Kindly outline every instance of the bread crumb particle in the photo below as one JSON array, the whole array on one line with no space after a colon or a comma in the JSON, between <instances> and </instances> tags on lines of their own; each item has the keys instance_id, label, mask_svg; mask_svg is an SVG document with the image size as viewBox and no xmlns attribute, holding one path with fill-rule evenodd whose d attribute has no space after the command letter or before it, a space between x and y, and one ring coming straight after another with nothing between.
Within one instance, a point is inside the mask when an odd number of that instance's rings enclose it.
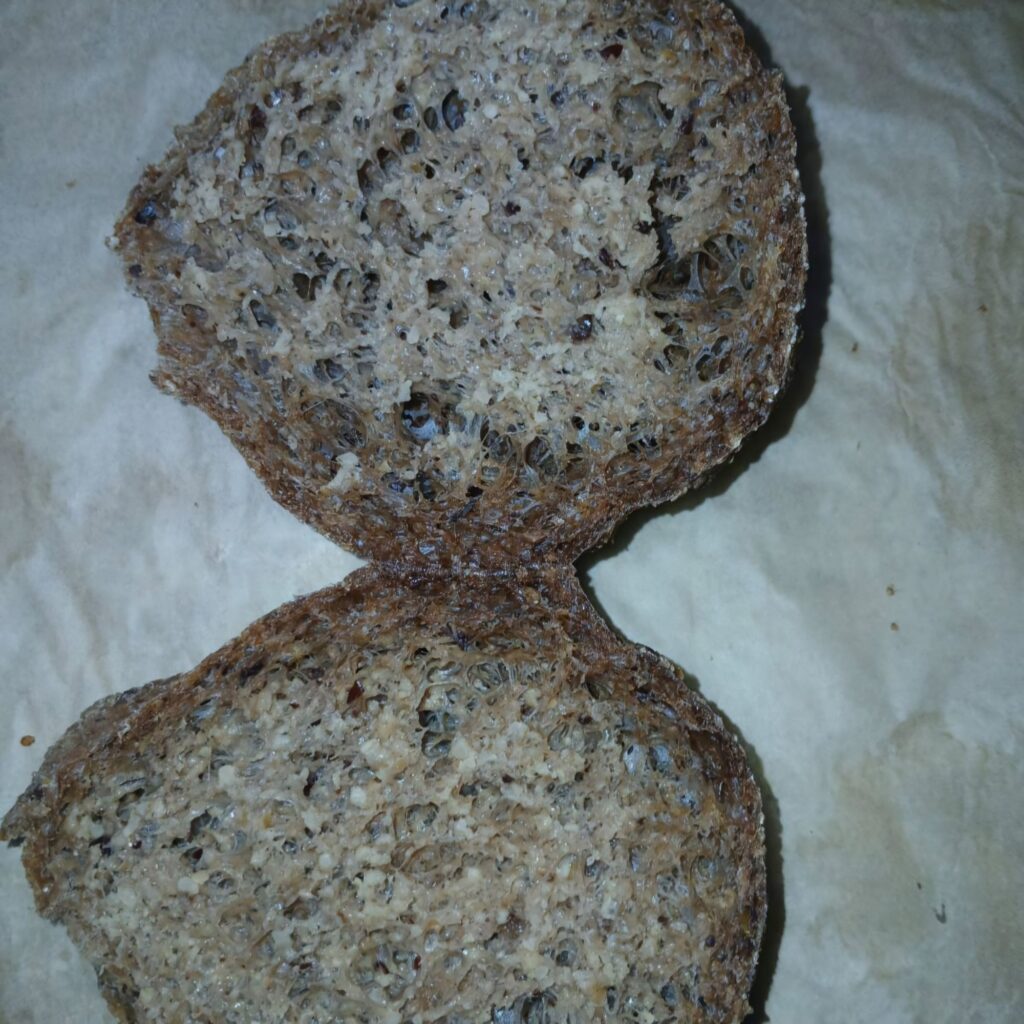
<instances>
[{"instance_id":1,"label":"bread crumb particle","mask_svg":"<svg viewBox=\"0 0 1024 1024\"><path fill-rule=\"evenodd\" d=\"M895 595L896 590L894 584L888 584L885 589L887 596L891 597Z\"/></svg>"},{"instance_id":2,"label":"bread crumb particle","mask_svg":"<svg viewBox=\"0 0 1024 1024\"><path fill-rule=\"evenodd\" d=\"M890 622L890 630L893 632L898 632L900 628L897 622Z\"/></svg>"},{"instance_id":3,"label":"bread crumb particle","mask_svg":"<svg viewBox=\"0 0 1024 1024\"><path fill-rule=\"evenodd\" d=\"M27 734L22 736L20 740L20 744L24 747L29 747L33 745L35 741L35 737L31 735Z\"/></svg>"}]
</instances>

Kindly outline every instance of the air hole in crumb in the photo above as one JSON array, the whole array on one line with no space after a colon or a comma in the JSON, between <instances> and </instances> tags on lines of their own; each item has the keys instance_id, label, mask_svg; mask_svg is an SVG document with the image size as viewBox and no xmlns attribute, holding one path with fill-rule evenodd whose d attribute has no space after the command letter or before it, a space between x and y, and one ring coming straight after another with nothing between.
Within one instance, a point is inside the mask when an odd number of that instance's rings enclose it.
<instances>
[{"instance_id":1,"label":"air hole in crumb","mask_svg":"<svg viewBox=\"0 0 1024 1024\"><path fill-rule=\"evenodd\" d=\"M436 400L427 395L414 392L401 407L401 422L406 431L419 443L426 443L445 430L446 424L437 407Z\"/></svg>"},{"instance_id":2,"label":"air hole in crumb","mask_svg":"<svg viewBox=\"0 0 1024 1024\"><path fill-rule=\"evenodd\" d=\"M509 463L514 459L516 452L515 442L506 434L494 429L486 418L481 425L480 434L482 446L488 458L497 463Z\"/></svg>"},{"instance_id":3,"label":"air hole in crumb","mask_svg":"<svg viewBox=\"0 0 1024 1024\"><path fill-rule=\"evenodd\" d=\"M419 472L416 477L416 485L422 498L428 501L433 501L437 498L438 489L432 477L428 473Z\"/></svg>"},{"instance_id":4,"label":"air hole in crumb","mask_svg":"<svg viewBox=\"0 0 1024 1024\"><path fill-rule=\"evenodd\" d=\"M277 328L276 320L263 303L254 299L249 304L250 310L258 326L265 329L272 330Z\"/></svg>"},{"instance_id":5,"label":"air hole in crumb","mask_svg":"<svg viewBox=\"0 0 1024 1024\"><path fill-rule=\"evenodd\" d=\"M453 89L447 94L442 102L442 115L446 125L453 133L465 124L465 118L466 104L457 89Z\"/></svg>"},{"instance_id":6,"label":"air hole in crumb","mask_svg":"<svg viewBox=\"0 0 1024 1024\"><path fill-rule=\"evenodd\" d=\"M385 147L381 147L377 150L376 157L379 165L386 176L388 176L398 168L399 162L398 156Z\"/></svg>"},{"instance_id":7,"label":"air hole in crumb","mask_svg":"<svg viewBox=\"0 0 1024 1024\"><path fill-rule=\"evenodd\" d=\"M156 204L153 200L148 200L139 208L135 214L134 219L138 224L145 226L151 225L158 218L158 210Z\"/></svg>"},{"instance_id":8,"label":"air hole in crumb","mask_svg":"<svg viewBox=\"0 0 1024 1024\"><path fill-rule=\"evenodd\" d=\"M325 274L331 270L338 262L330 257L325 252L321 251L316 255L315 260L317 267Z\"/></svg>"},{"instance_id":9,"label":"air hole in crumb","mask_svg":"<svg viewBox=\"0 0 1024 1024\"><path fill-rule=\"evenodd\" d=\"M653 131L659 131L667 127L672 119L673 111L659 100L659 94L661 87L656 81L645 81L620 89L614 103L614 118L630 135Z\"/></svg>"},{"instance_id":10,"label":"air hole in crumb","mask_svg":"<svg viewBox=\"0 0 1024 1024\"><path fill-rule=\"evenodd\" d=\"M571 340L575 343L580 343L589 340L593 334L594 326L594 320L593 315L588 313L580 316L570 328L570 334Z\"/></svg>"},{"instance_id":11,"label":"air hole in crumb","mask_svg":"<svg viewBox=\"0 0 1024 1024\"><path fill-rule=\"evenodd\" d=\"M318 450L318 454L331 461L338 455L344 452L363 447L366 443L366 435L358 412L351 406L335 399L316 399L303 404L300 408L302 416L312 427L316 428L316 436L328 439Z\"/></svg>"},{"instance_id":12,"label":"air hole in crumb","mask_svg":"<svg viewBox=\"0 0 1024 1024\"><path fill-rule=\"evenodd\" d=\"M357 181L360 189L364 195L368 195L378 187L379 183L379 173L377 168L371 160L365 160L360 166L357 171Z\"/></svg>"},{"instance_id":13,"label":"air hole in crumb","mask_svg":"<svg viewBox=\"0 0 1024 1024\"><path fill-rule=\"evenodd\" d=\"M715 376L713 359L709 353L706 352L699 356L695 364L695 370L698 377L702 382L707 382Z\"/></svg>"},{"instance_id":14,"label":"air hole in crumb","mask_svg":"<svg viewBox=\"0 0 1024 1024\"><path fill-rule=\"evenodd\" d=\"M658 440L652 436L643 436L628 444L627 450L633 454L648 457L656 454L659 448Z\"/></svg>"},{"instance_id":15,"label":"air hole in crumb","mask_svg":"<svg viewBox=\"0 0 1024 1024\"><path fill-rule=\"evenodd\" d=\"M525 464L536 472L541 478L552 478L558 474L558 463L547 441L541 437L535 437L526 448L524 455Z\"/></svg>"},{"instance_id":16,"label":"air hole in crumb","mask_svg":"<svg viewBox=\"0 0 1024 1024\"><path fill-rule=\"evenodd\" d=\"M295 273L292 278L295 289L300 298L306 301L315 301L317 290L322 286L325 281L325 277L318 275L312 277L303 273Z\"/></svg>"},{"instance_id":17,"label":"air hole in crumb","mask_svg":"<svg viewBox=\"0 0 1024 1024\"><path fill-rule=\"evenodd\" d=\"M581 179L585 178L602 159L588 155L574 157L570 165L571 172Z\"/></svg>"},{"instance_id":18,"label":"air hole in crumb","mask_svg":"<svg viewBox=\"0 0 1024 1024\"><path fill-rule=\"evenodd\" d=\"M332 358L323 358L318 360L314 363L313 372L315 377L322 382L326 383L336 381L342 379L345 375L345 371L342 365Z\"/></svg>"}]
</instances>

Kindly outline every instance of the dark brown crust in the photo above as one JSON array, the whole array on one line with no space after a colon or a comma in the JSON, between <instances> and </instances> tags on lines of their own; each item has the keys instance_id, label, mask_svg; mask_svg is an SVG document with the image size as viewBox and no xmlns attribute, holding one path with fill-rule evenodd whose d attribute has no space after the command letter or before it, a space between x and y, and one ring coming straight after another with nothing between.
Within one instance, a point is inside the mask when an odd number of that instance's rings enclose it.
<instances>
[{"instance_id":1,"label":"dark brown crust","mask_svg":"<svg viewBox=\"0 0 1024 1024\"><path fill-rule=\"evenodd\" d=\"M365 3L332 12L303 32L284 35L262 46L231 73L192 125L178 131L178 141L158 166L150 167L132 193L115 231L132 289L149 302L159 342L160 365L152 377L159 387L204 411L219 425L278 502L326 536L360 556L393 566L415 565L426 571L513 571L575 560L584 552L607 541L620 521L637 509L667 502L700 485L716 467L734 456L745 438L764 423L790 376L806 273L805 221L796 167L796 143L779 72L765 70L746 46L733 13L717 0L668 3L654 1L647 6L653 14L673 10L684 22L699 19L706 29L704 40L723 63L755 81L762 97L759 109L775 141L764 180L770 202L759 217L760 229L778 239L779 271L765 305L771 309L757 344L771 353L763 378L752 383L737 374L700 413L700 429L669 431L657 454L603 467L577 493L551 485L532 510L518 517L509 509L495 526L482 523L472 502L460 509L441 501L430 509L420 505L415 515L401 517L367 497L359 504L328 505L309 478L309 468L297 457L283 453L272 416L255 418L241 410L228 384L213 385L202 372L190 373L199 352L210 345L209 329L161 314L166 302L158 286L130 271L131 266L151 266L166 258L133 216L149 197L164 194L182 170L189 153L204 147L247 84L283 60L335 42L342 32L372 22L386 5Z\"/></svg>"},{"instance_id":2,"label":"dark brown crust","mask_svg":"<svg viewBox=\"0 0 1024 1024\"><path fill-rule=\"evenodd\" d=\"M85 940L87 931L75 923L59 881L48 871L57 853L59 825L67 809L84 795L88 781L165 730L173 731L200 704L219 694L226 704L233 681L255 673L276 653L303 638L324 632L350 646L368 645L382 628L444 630L457 620L463 639L470 642L503 633L503 623L526 619L537 637L547 636L569 646L580 678L598 676L612 687L612 697L637 701L642 713L665 717L684 730L687 744L700 756L702 770L741 812L734 825L744 836L737 844L752 879L740 905L748 912L749 929L737 921L733 935L720 935L720 947L731 950L731 964L743 984L728 996L737 1021L742 1015L757 959L765 913L764 840L759 792L739 743L700 697L688 689L679 670L650 650L620 641L596 614L571 570L553 570L534 576L514 578L481 577L445 582L434 577L398 576L372 566L356 572L343 583L291 602L261 619L190 672L98 701L50 750L30 786L3 820L0 838L24 845L22 860L41 915L66 922L77 940ZM113 1010L125 1021L129 1011L103 986Z\"/></svg>"}]
</instances>

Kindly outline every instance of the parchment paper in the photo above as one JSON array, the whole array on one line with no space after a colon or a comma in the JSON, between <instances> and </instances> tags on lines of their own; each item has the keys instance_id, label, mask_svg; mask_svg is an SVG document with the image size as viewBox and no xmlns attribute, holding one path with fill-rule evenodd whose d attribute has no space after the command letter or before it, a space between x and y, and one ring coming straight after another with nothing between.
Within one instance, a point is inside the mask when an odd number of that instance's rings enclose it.
<instances>
[{"instance_id":1,"label":"parchment paper","mask_svg":"<svg viewBox=\"0 0 1024 1024\"><path fill-rule=\"evenodd\" d=\"M754 1019L778 1022L1018 1022L1024 1018L1022 684L1024 677L1021 291L1024 286L1024 3L938 0L744 0L756 44L787 72L801 142L813 260L807 333L794 385L771 424L710 487L670 509L630 521L614 545L582 566L596 599L619 630L682 663L749 744L766 794L773 896ZM127 297L104 239L143 165L162 156L173 124L190 120L226 70L266 35L304 23L321 5L311 0L160 4L149 0L7 0L0 8L0 769L0 807L11 805L52 741L97 697L188 668L279 602L338 580L358 564L275 505L214 425L149 386L154 343L144 304ZM108 1022L90 970L61 930L35 917L16 851L0 851L0 1019L9 1024Z\"/></svg>"}]
</instances>

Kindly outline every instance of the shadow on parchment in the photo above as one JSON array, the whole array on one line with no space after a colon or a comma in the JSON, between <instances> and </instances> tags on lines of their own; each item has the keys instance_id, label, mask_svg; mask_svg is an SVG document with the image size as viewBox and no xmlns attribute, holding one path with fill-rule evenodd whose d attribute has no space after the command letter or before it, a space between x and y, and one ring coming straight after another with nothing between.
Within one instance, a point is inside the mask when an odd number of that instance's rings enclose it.
<instances>
[{"instance_id":1,"label":"shadow on parchment","mask_svg":"<svg viewBox=\"0 0 1024 1024\"><path fill-rule=\"evenodd\" d=\"M832 274L829 217L821 178L822 156L808 99L810 91L807 86L796 87L786 80L784 86L797 139L797 164L805 200L809 270L806 285L805 306L800 317L802 339L796 351L793 376L764 427L753 434L730 462L720 467L706 485L660 507L642 510L629 518L605 547L588 553L576 563L584 591L606 621L611 621L594 593L589 574L598 563L627 549L638 532L653 518L666 514L686 513L725 491L733 482L759 460L766 448L787 435L799 410L812 392L821 356L823 331L827 320ZM753 774L761 789L765 822L768 911L758 967L750 996L752 1011L744 1024L765 1024L770 1021L765 1008L775 972L785 921L782 839L782 826L778 805L756 752L726 715L715 708L745 749ZM758 28L733 4L734 12L750 46L765 66L774 67L769 45ZM686 678L691 688L699 690L699 682L687 672Z\"/></svg>"}]
</instances>

